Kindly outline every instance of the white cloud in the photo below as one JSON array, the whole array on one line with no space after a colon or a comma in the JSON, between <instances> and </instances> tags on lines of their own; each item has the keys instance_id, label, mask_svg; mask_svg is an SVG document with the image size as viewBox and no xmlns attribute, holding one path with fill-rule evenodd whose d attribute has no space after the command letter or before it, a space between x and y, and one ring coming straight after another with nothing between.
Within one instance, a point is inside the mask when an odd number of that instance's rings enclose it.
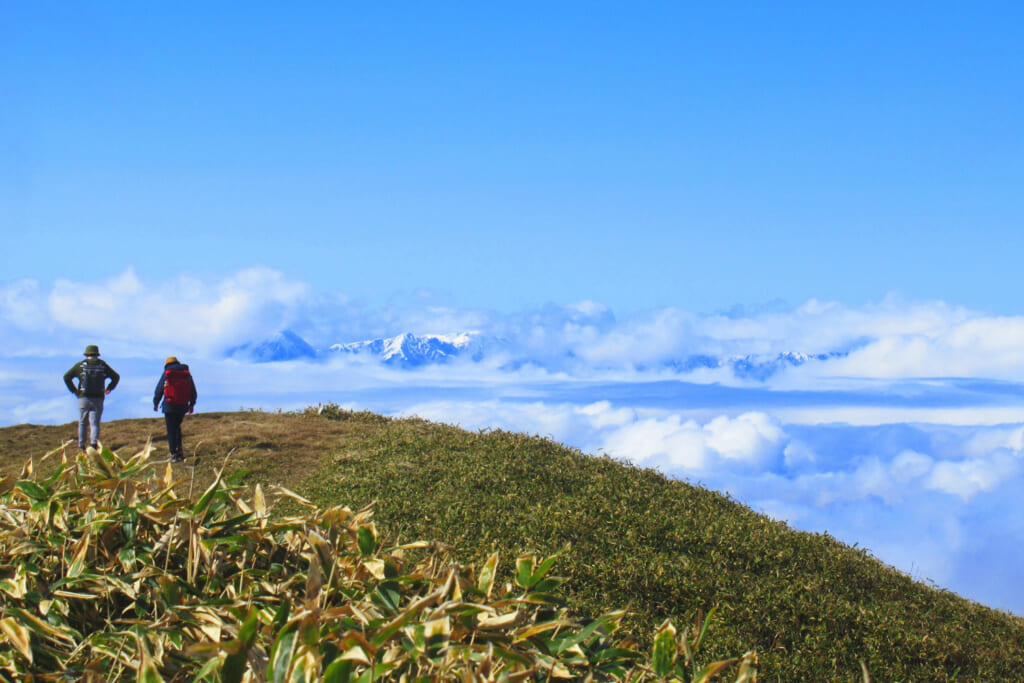
<instances>
[{"instance_id":1,"label":"white cloud","mask_svg":"<svg viewBox=\"0 0 1024 683\"><path fill-rule=\"evenodd\" d=\"M711 461L712 452L708 444L708 437L699 424L691 420L683 422L676 415L665 419L647 419L624 426L605 439L605 451L612 456L634 461L640 464L661 464L665 467L697 472L705 470Z\"/></svg>"},{"instance_id":2,"label":"white cloud","mask_svg":"<svg viewBox=\"0 0 1024 683\"><path fill-rule=\"evenodd\" d=\"M782 429L765 413L750 412L733 419L723 416L717 417L704 427L709 447L727 460L767 466L770 460L781 453L780 445L784 443L787 438Z\"/></svg>"},{"instance_id":3,"label":"white cloud","mask_svg":"<svg viewBox=\"0 0 1024 683\"><path fill-rule=\"evenodd\" d=\"M69 399L64 397L44 399L31 401L10 407L11 415L14 423L25 423L50 424L68 422L72 417L73 413L69 406L73 396Z\"/></svg>"},{"instance_id":4,"label":"white cloud","mask_svg":"<svg viewBox=\"0 0 1024 683\"><path fill-rule=\"evenodd\" d=\"M53 342L66 343L69 338L92 340L116 348L121 355L146 354L171 347L189 353L204 353L284 327L292 322L294 313L309 295L305 284L288 280L279 272L264 268L246 269L218 281L208 282L185 276L152 286L144 284L129 267L119 275L96 284L59 280L45 296L37 283L22 281L5 285L0 290L0 301L5 319L23 337L55 329L63 332Z\"/></svg>"},{"instance_id":5,"label":"white cloud","mask_svg":"<svg viewBox=\"0 0 1024 683\"><path fill-rule=\"evenodd\" d=\"M966 502L979 493L990 491L1020 471L1020 460L1004 452L997 452L986 458L968 459L952 462L941 462L936 465L929 477L927 483L928 488L959 496Z\"/></svg>"},{"instance_id":6,"label":"white cloud","mask_svg":"<svg viewBox=\"0 0 1024 683\"><path fill-rule=\"evenodd\" d=\"M762 413L745 413L735 417L719 416L704 424L672 414L652 415L602 401L584 405L497 401L479 402L430 402L413 405L403 412L433 420L453 423L473 430L493 426L546 436L618 458L668 469L699 473L713 466L744 469L768 466L781 455L787 438L781 427L770 417Z\"/></svg>"},{"instance_id":7,"label":"white cloud","mask_svg":"<svg viewBox=\"0 0 1024 683\"><path fill-rule=\"evenodd\" d=\"M910 450L904 450L895 457L890 468L894 482L900 485L909 485L916 479L921 478L930 471L933 465L933 459L927 455Z\"/></svg>"}]
</instances>

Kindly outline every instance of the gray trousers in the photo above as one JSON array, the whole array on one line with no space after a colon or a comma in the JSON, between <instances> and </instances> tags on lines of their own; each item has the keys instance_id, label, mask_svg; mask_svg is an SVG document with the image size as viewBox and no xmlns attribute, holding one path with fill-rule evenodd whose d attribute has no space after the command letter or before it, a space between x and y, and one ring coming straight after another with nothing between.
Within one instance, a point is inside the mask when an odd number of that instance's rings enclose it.
<instances>
[{"instance_id":1,"label":"gray trousers","mask_svg":"<svg viewBox=\"0 0 1024 683\"><path fill-rule=\"evenodd\" d=\"M78 436L78 446L83 449L87 446L98 443L100 434L100 426L104 397L78 397L78 405L80 413ZM87 438L91 430L91 440Z\"/></svg>"}]
</instances>

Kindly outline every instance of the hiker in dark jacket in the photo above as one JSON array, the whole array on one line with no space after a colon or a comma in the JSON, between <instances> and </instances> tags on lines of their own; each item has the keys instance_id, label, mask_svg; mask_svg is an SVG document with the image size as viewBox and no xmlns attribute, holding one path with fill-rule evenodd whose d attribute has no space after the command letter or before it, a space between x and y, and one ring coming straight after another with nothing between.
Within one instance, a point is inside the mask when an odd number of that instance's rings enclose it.
<instances>
[{"instance_id":1,"label":"hiker in dark jacket","mask_svg":"<svg viewBox=\"0 0 1024 683\"><path fill-rule=\"evenodd\" d=\"M176 357L172 356L166 359L163 373L158 381L154 394L154 411L158 410L162 402L169 448L172 462L184 462L181 427L185 414L192 414L198 396L188 365L180 363Z\"/></svg>"},{"instance_id":2,"label":"hiker in dark jacket","mask_svg":"<svg viewBox=\"0 0 1024 683\"><path fill-rule=\"evenodd\" d=\"M68 389L78 397L79 416L78 445L80 450L84 451L87 444L94 448L98 448L104 399L118 384L120 377L106 362L100 359L98 345L87 345L84 352L85 360L77 363L64 374L63 379ZM73 383L75 378L79 379L77 386ZM105 382L110 378L110 384ZM88 436L92 437L87 441Z\"/></svg>"}]
</instances>

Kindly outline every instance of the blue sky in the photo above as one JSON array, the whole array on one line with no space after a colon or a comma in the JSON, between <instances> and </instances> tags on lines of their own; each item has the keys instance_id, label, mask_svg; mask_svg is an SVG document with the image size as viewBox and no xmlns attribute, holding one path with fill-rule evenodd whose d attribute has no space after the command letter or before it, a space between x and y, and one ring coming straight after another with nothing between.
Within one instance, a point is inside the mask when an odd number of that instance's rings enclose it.
<instances>
[{"instance_id":1,"label":"blue sky","mask_svg":"<svg viewBox=\"0 0 1024 683\"><path fill-rule=\"evenodd\" d=\"M0 86L7 95L0 117L4 277L52 280L72 272L54 248L94 236L107 251L89 273L110 277L133 265L144 279L187 273L212 276L259 264L277 268L320 289L385 303L397 295L508 311L593 298L623 313L674 304L705 312L781 299L794 306L813 296L858 305L896 291L913 298L942 299L997 312L1019 312L1017 255L1022 252L1022 67L1021 10L1016 4L852 3L734 4L717 7L683 3L402 4L362 9L339 4L151 5L35 3L1 9Z\"/></svg>"},{"instance_id":2,"label":"blue sky","mask_svg":"<svg viewBox=\"0 0 1024 683\"><path fill-rule=\"evenodd\" d=\"M151 391L164 357L173 353L192 365L202 410L295 409L322 401L457 424L533 432L706 484L798 528L834 534L908 573L991 605L1024 615L1024 501L1024 318L1019 261L1024 250L1024 11L1019 4L853 3L589 3L342 5L25 3L0 7L0 421L67 424L78 415L59 378L87 343L97 343L125 380L106 402L106 419L151 416ZM411 371L327 351L328 346L401 334L472 334L480 354ZM229 352L289 329L321 351L317 358L257 364Z\"/></svg>"}]
</instances>

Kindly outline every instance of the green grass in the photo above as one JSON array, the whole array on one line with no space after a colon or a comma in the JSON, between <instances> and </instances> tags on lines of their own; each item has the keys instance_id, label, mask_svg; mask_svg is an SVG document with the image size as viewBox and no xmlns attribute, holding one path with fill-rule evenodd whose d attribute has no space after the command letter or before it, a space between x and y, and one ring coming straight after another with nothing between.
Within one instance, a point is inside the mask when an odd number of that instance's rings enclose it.
<instances>
[{"instance_id":1,"label":"green grass","mask_svg":"<svg viewBox=\"0 0 1024 683\"><path fill-rule=\"evenodd\" d=\"M1024 622L923 584L825 535L796 532L714 492L608 459L590 456L543 439L502 432L474 433L414 419L374 426L375 438L359 453L336 457L310 476L300 488L315 501L342 500L357 506L376 501L378 519L403 537L439 537L455 544L460 558L470 561L497 549L550 553L572 544L564 564L573 608L594 614L623 603L633 611L626 627L646 642L662 619L686 620L696 611L718 607L708 645L709 656L721 658L752 648L760 653L762 680L861 680L861 660L878 681L1017 680L1024 678ZM358 417L338 411L335 419L352 420Z\"/></svg>"},{"instance_id":2,"label":"green grass","mask_svg":"<svg viewBox=\"0 0 1024 683\"><path fill-rule=\"evenodd\" d=\"M725 659L753 649L759 653L761 681L862 681L862 661L875 681L997 681L1024 680L1024 621L921 583L825 535L796 532L714 492L606 458L590 456L543 439L502 432L476 433L414 419L398 420L328 408L320 414L290 415L254 413L196 415L185 422L186 449L198 449L197 483L207 482L230 450L229 470L246 472L247 483L284 484L323 507L344 504L356 509L375 502L375 518L393 542L428 538L450 542L459 561L478 565L497 549L508 559L526 551L547 557L571 545L556 569L569 579L562 592L575 614L594 616L622 606L631 610L622 627L646 649L666 617L681 626L715 609L704 645L706 660ZM9 471L36 442L40 453L73 434L73 425L58 427L17 427L0 431L0 466ZM108 438L136 446L163 427L154 420L130 420L104 426Z\"/></svg>"}]
</instances>

